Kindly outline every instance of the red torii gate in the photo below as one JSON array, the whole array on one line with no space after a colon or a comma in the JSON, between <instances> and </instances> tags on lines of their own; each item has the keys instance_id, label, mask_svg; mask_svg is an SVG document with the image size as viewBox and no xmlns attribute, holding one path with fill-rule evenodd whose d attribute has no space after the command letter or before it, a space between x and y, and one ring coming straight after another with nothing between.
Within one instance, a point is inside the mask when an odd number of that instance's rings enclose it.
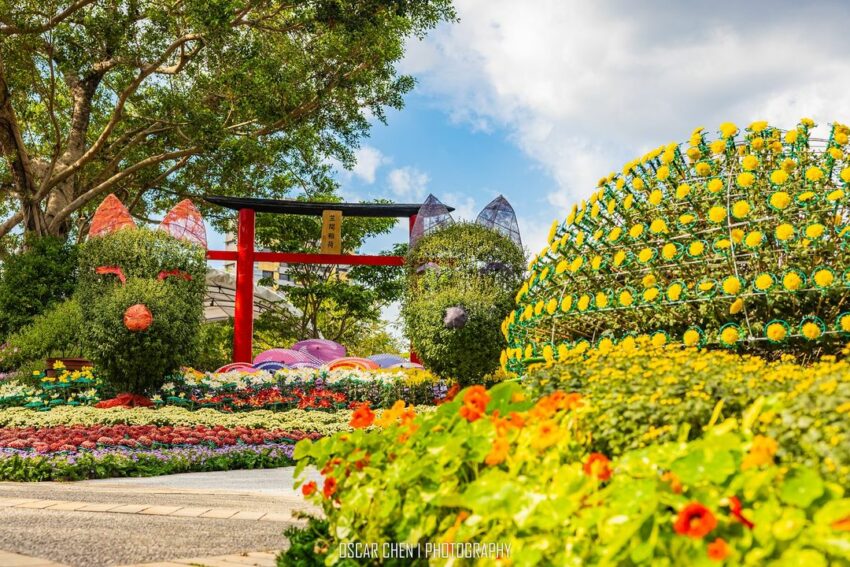
<instances>
[{"instance_id":1,"label":"red torii gate","mask_svg":"<svg viewBox=\"0 0 850 567\"><path fill-rule=\"evenodd\" d=\"M412 232L421 204L339 203L208 196L204 199L210 203L238 211L237 251L207 250L207 260L236 261L236 287L234 313L233 361L250 363L252 359L254 281L253 276L254 263L258 261L339 265L369 265L402 266L405 260L402 256L329 254L320 254L255 251L255 217L257 212L267 213L321 216L325 210L342 211L343 223L346 216L397 218L407 217L409 221L409 231ZM414 362L415 354L411 352L411 358ZM447 206L448 211L455 210Z\"/></svg>"}]
</instances>

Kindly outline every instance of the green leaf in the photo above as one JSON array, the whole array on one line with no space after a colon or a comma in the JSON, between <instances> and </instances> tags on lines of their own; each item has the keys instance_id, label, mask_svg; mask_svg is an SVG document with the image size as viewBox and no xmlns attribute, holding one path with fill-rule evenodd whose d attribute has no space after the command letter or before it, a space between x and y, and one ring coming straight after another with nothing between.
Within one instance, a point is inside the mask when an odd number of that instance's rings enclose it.
<instances>
[{"instance_id":1,"label":"green leaf","mask_svg":"<svg viewBox=\"0 0 850 567\"><path fill-rule=\"evenodd\" d=\"M786 477L781 487L779 495L782 500L787 503L802 508L807 508L824 493L824 484L817 472L810 468L794 467Z\"/></svg>"}]
</instances>

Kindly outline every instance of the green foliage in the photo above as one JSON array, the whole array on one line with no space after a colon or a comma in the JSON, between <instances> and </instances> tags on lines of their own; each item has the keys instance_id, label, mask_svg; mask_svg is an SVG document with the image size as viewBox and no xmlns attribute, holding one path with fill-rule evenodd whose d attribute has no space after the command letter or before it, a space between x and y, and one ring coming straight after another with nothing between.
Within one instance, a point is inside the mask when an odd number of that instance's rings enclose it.
<instances>
[{"instance_id":1,"label":"green foliage","mask_svg":"<svg viewBox=\"0 0 850 567\"><path fill-rule=\"evenodd\" d=\"M3 111L2 118L20 129L27 146L4 148L7 159L0 163L0 185L14 187L22 202L47 193L26 209L25 231L66 235L84 216L96 193L120 190L136 215L151 216L173 204L174 195L214 193L281 197L294 191L328 191L335 188L330 159L353 166L353 149L369 129L371 117L385 121L387 108L402 108L404 95L414 86L413 78L398 74L395 64L403 57L405 43L455 15L449 0L426 1L328 0L286 3L273 2L189 0L171 4L151 0L77 3L65 18L49 19L70 6L56 0L2 0L4 77L14 115ZM11 173L16 150L44 168L32 168L30 183ZM54 162L79 164L69 178L64 167L45 167ZM104 131L102 144L93 144Z\"/></svg>"},{"instance_id":2,"label":"green foliage","mask_svg":"<svg viewBox=\"0 0 850 567\"><path fill-rule=\"evenodd\" d=\"M163 231L122 230L108 236L90 239L81 249L78 297L86 324L82 336L85 349L97 368L99 375L120 392L126 391L140 393L160 386L168 374L190 361L196 352L197 338L201 320L206 268L204 251L199 247L173 238ZM135 332L128 330L124 323L124 314L127 308L136 304L145 304L153 316L153 322L147 330ZM123 285L114 274L96 274L97 267L120 267L127 279ZM185 273L190 279L176 276L157 278L160 273L174 270Z\"/></svg>"},{"instance_id":3,"label":"green foliage","mask_svg":"<svg viewBox=\"0 0 850 567\"><path fill-rule=\"evenodd\" d=\"M324 560L333 565L340 542L406 542L412 544L486 542L509 545L511 565L711 565L708 545L725 542L723 557L730 564L787 565L844 565L850 558L850 535L844 526L850 503L845 497L846 475L839 484L824 481L817 471L791 460L776 465L769 440L751 434L745 419L727 419L693 441L657 444L609 458L587 454L584 448L596 429L595 415L587 412L590 401L560 393L533 402L523 399L521 385L506 381L487 392L477 386L460 392L454 402L412 419L401 414L372 428L296 445L297 474L309 466L323 471L325 477L310 499L321 507L329 528L316 536L326 538ZM704 531L687 534L681 518L696 504L715 520L690 525ZM470 562L490 566L493 557ZM740 510L735 508L732 496L741 502ZM755 525L748 529L741 518Z\"/></svg>"},{"instance_id":4,"label":"green foliage","mask_svg":"<svg viewBox=\"0 0 850 567\"><path fill-rule=\"evenodd\" d=\"M499 323L512 308L514 296L521 280L524 261L523 251L502 235L475 224L458 223L429 234L422 238L410 252L407 259L408 283L401 312L407 333L418 356L436 373L457 378L463 384L477 382L486 374L496 369L503 340L499 331ZM449 329L443 324L447 308L461 306L468 314L468 320L462 328ZM417 274L419 267L436 264Z\"/></svg>"},{"instance_id":5,"label":"green foliage","mask_svg":"<svg viewBox=\"0 0 850 567\"><path fill-rule=\"evenodd\" d=\"M283 532L289 544L288 548L278 556L276 564L280 567L287 567L296 565L300 567L320 567L325 565L324 559L327 554L330 541L328 530L328 520L309 515L301 517L307 521L307 526L291 525ZM346 559L336 564L342 567L349 563Z\"/></svg>"},{"instance_id":6,"label":"green foliage","mask_svg":"<svg viewBox=\"0 0 850 567\"><path fill-rule=\"evenodd\" d=\"M213 371L231 362L232 356L233 325L232 320L203 323L200 327L197 340L198 346L197 351L188 366L209 371Z\"/></svg>"},{"instance_id":7,"label":"green foliage","mask_svg":"<svg viewBox=\"0 0 850 567\"><path fill-rule=\"evenodd\" d=\"M850 198L850 163L847 152L849 127L832 123L826 140L811 138L814 122L805 119L788 131L757 121L740 134L735 124L722 124L720 137L711 141L703 127L694 131L686 145L663 145L600 180L596 193L573 208L565 221L552 224L547 245L531 262L529 277L517 296L517 308L504 323L508 338L507 367L518 373L560 346L622 339L630 335L647 334L668 342L761 354L777 358L788 353L811 356L841 353L850 332L850 312L846 311L850 278L850 224L844 211Z\"/></svg>"},{"instance_id":8,"label":"green foliage","mask_svg":"<svg viewBox=\"0 0 850 567\"><path fill-rule=\"evenodd\" d=\"M38 316L29 324L10 337L6 346L0 353L0 367L15 369L30 368L42 370L47 357L84 357L81 338L84 328L82 311L78 302L74 299L69 299L53 306Z\"/></svg>"},{"instance_id":9,"label":"green foliage","mask_svg":"<svg viewBox=\"0 0 850 567\"><path fill-rule=\"evenodd\" d=\"M31 322L38 315L55 304L67 298L72 294L76 281L76 248L57 239L47 238L30 238L24 250L6 257L0 266L0 329L0 340L16 332Z\"/></svg>"}]
</instances>

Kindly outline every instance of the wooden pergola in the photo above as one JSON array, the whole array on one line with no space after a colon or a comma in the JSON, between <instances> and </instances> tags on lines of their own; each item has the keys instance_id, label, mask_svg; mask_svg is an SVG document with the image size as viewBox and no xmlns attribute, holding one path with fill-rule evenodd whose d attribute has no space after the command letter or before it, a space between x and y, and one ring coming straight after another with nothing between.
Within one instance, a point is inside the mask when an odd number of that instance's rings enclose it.
<instances>
[{"instance_id":1,"label":"wooden pergola","mask_svg":"<svg viewBox=\"0 0 850 567\"><path fill-rule=\"evenodd\" d=\"M326 210L342 211L343 218L349 216L395 218L409 218L409 232L412 232L421 204L394 204L317 202L212 196L208 196L204 199L210 203L238 211L236 251L207 250L207 260L236 261L236 289L234 311L233 361L251 363L252 357L254 281L253 277L254 263L258 261L336 265L369 265L402 266L405 260L403 256L339 254L317 254L286 252L264 252L255 250L255 221L256 213L288 214L317 216L321 217ZM415 354L411 352L411 360L415 361ZM455 210L447 206L448 211Z\"/></svg>"}]
</instances>

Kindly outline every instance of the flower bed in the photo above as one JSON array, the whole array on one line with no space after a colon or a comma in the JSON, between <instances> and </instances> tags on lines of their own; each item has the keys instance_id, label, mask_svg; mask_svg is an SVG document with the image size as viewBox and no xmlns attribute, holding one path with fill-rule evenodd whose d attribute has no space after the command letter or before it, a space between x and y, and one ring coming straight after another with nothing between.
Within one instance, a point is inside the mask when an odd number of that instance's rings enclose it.
<instances>
[{"instance_id":1,"label":"flower bed","mask_svg":"<svg viewBox=\"0 0 850 567\"><path fill-rule=\"evenodd\" d=\"M816 467L809 466L806 455L769 432L803 398L791 392L768 403L762 398L739 414L713 405L700 435L688 441L690 416L679 416L684 425L669 442L648 439L644 448L630 448L609 434L610 455L590 450L599 431L616 426L600 421L600 412L623 413L624 423L643 419L642 415L628 416L631 405L626 397L600 411L593 396L604 392L604 386L587 395L556 390L535 400L517 383L507 382L487 391L478 386L462 391L456 399L423 416L400 404L378 416L363 406L353 414L353 426L379 425L297 444L295 454L299 470L312 465L321 471L325 480L302 485L303 494L322 507L325 517L299 534L291 552L303 560L321 562L337 554L341 542L403 542L421 544L458 543L489 542L510 545L511 565L652 564L762 564L835 565L850 561L850 499L841 497L849 487L846 475L825 479ZM824 366L798 370L812 382L788 380L792 392L808 392L815 401L840 395L839 404L850 402L842 388L850 374L838 363L823 362ZM693 370L675 359L671 368L665 355L651 356L659 372L655 383L662 388L669 373L685 376ZM620 372L615 361L607 371L601 359L591 363L601 384ZM736 371L745 371L753 360L740 358ZM754 387L745 374L738 377L742 388ZM834 379L839 383L832 391L818 386ZM676 405L654 402L659 413ZM480 564L499 564L492 556ZM730 369L727 387L735 381Z\"/></svg>"},{"instance_id":2,"label":"flower bed","mask_svg":"<svg viewBox=\"0 0 850 567\"><path fill-rule=\"evenodd\" d=\"M282 467L292 464L293 445L289 443L274 443L262 445L233 445L221 447L195 446L178 446L163 448L130 448L121 446L67 453L40 454L36 452L13 449L0 449L0 481L60 481L131 476L152 476L191 472Z\"/></svg>"}]
</instances>

